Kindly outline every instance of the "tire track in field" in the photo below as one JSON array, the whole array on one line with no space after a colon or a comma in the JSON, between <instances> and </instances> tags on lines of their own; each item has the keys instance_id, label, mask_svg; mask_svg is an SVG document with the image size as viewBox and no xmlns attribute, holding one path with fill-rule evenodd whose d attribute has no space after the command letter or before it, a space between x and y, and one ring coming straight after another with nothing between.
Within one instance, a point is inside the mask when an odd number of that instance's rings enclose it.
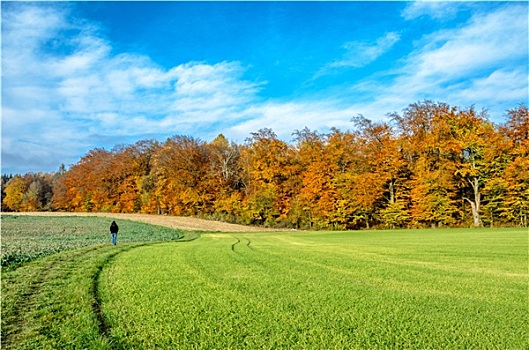
<instances>
[{"instance_id":1,"label":"tire track in field","mask_svg":"<svg viewBox=\"0 0 529 350\"><path fill-rule=\"evenodd\" d=\"M241 241L238 237L234 237L238 240L236 242L231 245L231 249L234 253L235 251L235 246L241 242Z\"/></svg>"},{"instance_id":2,"label":"tire track in field","mask_svg":"<svg viewBox=\"0 0 529 350\"><path fill-rule=\"evenodd\" d=\"M99 289L99 284L100 276L104 267L109 264L111 260L115 258L120 252L116 252L109 255L102 263L97 266L96 273L92 277L92 284L90 293L93 300L92 303L92 310L96 317L98 329L100 334L105 338L109 338L110 326L106 320L102 311L101 304L102 304L101 295Z\"/></svg>"},{"instance_id":3,"label":"tire track in field","mask_svg":"<svg viewBox=\"0 0 529 350\"><path fill-rule=\"evenodd\" d=\"M236 254L231 257L239 264L243 264L243 269L248 267L248 265L252 264L260 267L264 271L269 271L269 267L259 258L259 250L253 249L252 242L249 238L245 237L241 239L237 237L234 237L238 240L232 245L232 249ZM243 244L242 240L246 241L245 245L248 250L245 251L248 253L244 253L244 246L237 250L235 250L235 246ZM236 271L240 269L232 269L232 271Z\"/></svg>"},{"instance_id":4,"label":"tire track in field","mask_svg":"<svg viewBox=\"0 0 529 350\"><path fill-rule=\"evenodd\" d=\"M231 249L234 253L236 251L235 248L238 244L242 244L242 240L240 238L236 237L235 237L237 241L231 245ZM252 246L251 247L251 243L250 239L243 237L245 238L243 238L246 242L245 246L251 250L254 250Z\"/></svg>"},{"instance_id":5,"label":"tire track in field","mask_svg":"<svg viewBox=\"0 0 529 350\"><path fill-rule=\"evenodd\" d=\"M247 240L247 244L246 245L250 250L254 250L252 246L251 247L251 243L250 239L246 238L243 239Z\"/></svg>"},{"instance_id":6,"label":"tire track in field","mask_svg":"<svg viewBox=\"0 0 529 350\"><path fill-rule=\"evenodd\" d=\"M261 268L268 271L269 269L268 265L262 261L262 255L260 249L254 248L253 243L249 238L245 237L243 238L246 242L245 246L249 249L246 250L247 254L240 254L236 257L234 257L236 261L245 265L252 264Z\"/></svg>"},{"instance_id":7,"label":"tire track in field","mask_svg":"<svg viewBox=\"0 0 529 350\"><path fill-rule=\"evenodd\" d=\"M120 254L142 246L151 245L157 243L144 243L124 248L107 256L101 263L96 266L96 272L92 277L92 283L90 292L92 299L92 311L96 317L98 330L100 335L108 340L112 345L112 349L125 349L124 346L111 337L110 332L111 326L105 318L102 308L102 300L100 290L100 277L103 270L109 264Z\"/></svg>"}]
</instances>

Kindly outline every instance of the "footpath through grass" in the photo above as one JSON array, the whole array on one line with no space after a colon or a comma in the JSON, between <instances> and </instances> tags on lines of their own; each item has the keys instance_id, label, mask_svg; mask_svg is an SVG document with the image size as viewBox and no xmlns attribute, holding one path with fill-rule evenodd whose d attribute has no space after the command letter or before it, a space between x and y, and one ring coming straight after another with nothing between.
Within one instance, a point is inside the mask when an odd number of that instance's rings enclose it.
<instances>
[{"instance_id":1,"label":"footpath through grass","mask_svg":"<svg viewBox=\"0 0 529 350\"><path fill-rule=\"evenodd\" d=\"M102 269L100 285L102 311L108 324L108 339L123 348L148 349L438 349L528 349L528 309L527 230L515 229L492 230L455 230L318 233L208 234L188 244L165 243L137 248L120 254Z\"/></svg>"}]
</instances>

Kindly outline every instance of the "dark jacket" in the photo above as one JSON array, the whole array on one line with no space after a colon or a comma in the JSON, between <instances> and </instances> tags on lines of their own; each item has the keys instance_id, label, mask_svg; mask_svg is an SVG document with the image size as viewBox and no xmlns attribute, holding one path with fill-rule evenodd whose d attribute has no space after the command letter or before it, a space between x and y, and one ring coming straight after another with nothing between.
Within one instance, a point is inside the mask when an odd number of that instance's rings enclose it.
<instances>
[{"instance_id":1,"label":"dark jacket","mask_svg":"<svg viewBox=\"0 0 529 350\"><path fill-rule=\"evenodd\" d=\"M118 233L119 228L115 221L114 220L111 224L110 228L110 232L113 233Z\"/></svg>"}]
</instances>

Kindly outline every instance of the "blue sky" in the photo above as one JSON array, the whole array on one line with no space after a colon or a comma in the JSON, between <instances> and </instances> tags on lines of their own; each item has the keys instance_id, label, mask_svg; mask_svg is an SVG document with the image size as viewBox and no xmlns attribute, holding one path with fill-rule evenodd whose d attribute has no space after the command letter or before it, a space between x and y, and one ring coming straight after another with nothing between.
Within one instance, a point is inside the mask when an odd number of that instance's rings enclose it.
<instances>
[{"instance_id":1,"label":"blue sky","mask_svg":"<svg viewBox=\"0 0 529 350\"><path fill-rule=\"evenodd\" d=\"M373 120L386 120L388 112L400 112L411 103L428 99L463 107L487 108L491 121L503 123L506 110L528 101L528 2L8 2L2 1L2 173L20 173L57 170L61 163L73 165L90 149L132 143L144 139L163 139L176 134L193 136L208 141L221 133L239 144L260 128L272 128L284 141L290 141L292 132L307 127L324 133L334 127L344 130L352 128L351 118L359 114Z\"/></svg>"}]
</instances>

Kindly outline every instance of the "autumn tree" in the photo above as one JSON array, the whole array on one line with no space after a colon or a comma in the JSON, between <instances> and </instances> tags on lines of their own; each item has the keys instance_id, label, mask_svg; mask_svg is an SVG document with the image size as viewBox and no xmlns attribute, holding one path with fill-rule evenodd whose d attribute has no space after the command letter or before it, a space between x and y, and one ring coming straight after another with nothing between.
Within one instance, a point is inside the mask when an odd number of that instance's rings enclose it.
<instances>
[{"instance_id":1,"label":"autumn tree","mask_svg":"<svg viewBox=\"0 0 529 350\"><path fill-rule=\"evenodd\" d=\"M16 175L8 181L6 185L4 203L8 209L15 211L19 211L23 208L23 204L25 193L28 188L28 184L21 175Z\"/></svg>"},{"instance_id":2,"label":"autumn tree","mask_svg":"<svg viewBox=\"0 0 529 350\"><path fill-rule=\"evenodd\" d=\"M91 151L61 177L57 185L57 190L54 199L54 204L57 209L79 211L125 212L129 213L141 210L140 199L140 181L145 172L144 165L141 160L142 154L136 150L136 145L130 146L117 146L110 151L103 149L95 149Z\"/></svg>"},{"instance_id":3,"label":"autumn tree","mask_svg":"<svg viewBox=\"0 0 529 350\"><path fill-rule=\"evenodd\" d=\"M270 129L261 129L248 138L245 145L241 150L240 164L242 171L242 181L245 192L245 223L272 225L287 219L291 197L291 181L295 179L292 164L292 149L283 141L279 140L276 134Z\"/></svg>"},{"instance_id":4,"label":"autumn tree","mask_svg":"<svg viewBox=\"0 0 529 350\"><path fill-rule=\"evenodd\" d=\"M212 142L206 145L209 156L208 180L207 188L212 197L213 203L213 210L215 217L233 222L236 222L241 213L242 194L240 190L243 186L241 176L241 171L239 163L240 153L240 149L238 145L233 142L229 142L224 135L219 134Z\"/></svg>"},{"instance_id":5,"label":"autumn tree","mask_svg":"<svg viewBox=\"0 0 529 350\"><path fill-rule=\"evenodd\" d=\"M359 146L358 135L349 131L345 132L333 128L330 133L326 135L326 140L324 153L334 172L332 179L332 188L336 193L337 199L334 205L335 209L331 214L330 222L336 228L350 228L369 227L369 210L370 204L362 203L362 198L365 199L369 197L364 191L363 179L361 179L364 172L364 160L362 152Z\"/></svg>"},{"instance_id":6,"label":"autumn tree","mask_svg":"<svg viewBox=\"0 0 529 350\"><path fill-rule=\"evenodd\" d=\"M306 128L294 132L292 144L282 140L270 129L262 129L254 133L241 145L231 142L221 134L209 143L187 136L176 135L163 142L144 140L132 145L119 145L110 150L92 149L67 171L64 167L54 174L28 174L2 178L2 210L43 210L133 212L210 217L241 223L300 228L332 229L384 227L433 227L471 224L475 226L505 224L527 226L529 218L529 119L527 107L522 105L507 112L507 122L500 128L489 121L485 112L478 112L472 107L464 109L446 104L424 101L409 105L401 115L392 113L388 122L374 122L362 116L353 118L354 131L331 130L326 135Z\"/></svg>"},{"instance_id":7,"label":"autumn tree","mask_svg":"<svg viewBox=\"0 0 529 350\"><path fill-rule=\"evenodd\" d=\"M392 120L396 123L402 146L402 151L408 172L411 206L410 211L412 222L415 226L429 226L434 227L453 224L456 220L458 210L456 204L457 198L453 178L455 171L454 163L448 159L449 154L447 150L452 142L451 131L447 129L450 120L458 110L443 103L434 103L430 101L419 102L415 103L406 108L402 116L396 113L391 114Z\"/></svg>"},{"instance_id":8,"label":"autumn tree","mask_svg":"<svg viewBox=\"0 0 529 350\"><path fill-rule=\"evenodd\" d=\"M331 213L335 211L335 206L337 199L337 193L331 180L336 172L325 153L325 136L306 128L294 133L296 144L297 164L299 164L300 184L300 188L295 198L295 204L300 207L293 212L297 214L295 218L296 226L307 225L312 228L314 224L320 227L324 227L329 224L329 220Z\"/></svg>"},{"instance_id":9,"label":"autumn tree","mask_svg":"<svg viewBox=\"0 0 529 350\"><path fill-rule=\"evenodd\" d=\"M353 119L359 133L361 153L364 161L365 170L358 176L375 189L371 194L369 206L374 207L376 201L381 202L377 212L385 225L391 228L404 225L409 219L406 197L406 189L405 185L406 175L405 161L401 147L400 140L396 137L391 126L387 123L374 123L361 115Z\"/></svg>"},{"instance_id":10,"label":"autumn tree","mask_svg":"<svg viewBox=\"0 0 529 350\"><path fill-rule=\"evenodd\" d=\"M503 176L505 188L505 196L502 205L502 211L501 215L512 223L520 226L527 227L529 223L529 119L529 112L528 107L521 104L518 108L509 110L507 114L508 119L503 131L509 143L509 149L510 161L504 170Z\"/></svg>"},{"instance_id":11,"label":"autumn tree","mask_svg":"<svg viewBox=\"0 0 529 350\"><path fill-rule=\"evenodd\" d=\"M157 141L145 140L132 145L117 148L113 150L112 171L112 176L117 180L118 184L116 189L118 196L115 206L115 210L121 212L130 213L144 211L144 203L146 191L146 185L149 181L148 177L150 172L150 160L157 146Z\"/></svg>"},{"instance_id":12,"label":"autumn tree","mask_svg":"<svg viewBox=\"0 0 529 350\"><path fill-rule=\"evenodd\" d=\"M49 210L51 207L51 201L53 192L52 183L53 175L44 173L30 173L23 175L16 175L9 180L5 186L5 196L3 203L7 209L15 211L32 211Z\"/></svg>"},{"instance_id":13,"label":"autumn tree","mask_svg":"<svg viewBox=\"0 0 529 350\"><path fill-rule=\"evenodd\" d=\"M187 136L172 136L161 146L153 156L152 171L155 177L155 195L157 199L160 213L166 213L176 215L191 215L204 214L211 205L212 198L205 187L208 171L208 153L203 141Z\"/></svg>"},{"instance_id":14,"label":"autumn tree","mask_svg":"<svg viewBox=\"0 0 529 350\"><path fill-rule=\"evenodd\" d=\"M454 153L455 169L455 175L457 180L459 180L457 185L463 200L470 204L472 216L472 220L474 227L479 227L483 226L481 215L483 195L483 189L486 183L490 178L490 168L489 164L494 161L495 154L491 152L487 152L496 142L496 132L493 125L486 118L485 112L477 113L472 107L468 109L460 111L450 120L449 129L453 137L449 151Z\"/></svg>"},{"instance_id":15,"label":"autumn tree","mask_svg":"<svg viewBox=\"0 0 529 350\"><path fill-rule=\"evenodd\" d=\"M109 178L108 170L110 166L112 158L112 154L108 151L103 149L95 149L88 152L77 164L73 165L67 173L62 176L58 184L59 190L55 192L54 201L56 209L71 211L101 211L107 208L108 203L114 198L115 192L112 187Z\"/></svg>"},{"instance_id":16,"label":"autumn tree","mask_svg":"<svg viewBox=\"0 0 529 350\"><path fill-rule=\"evenodd\" d=\"M3 211L7 211L11 209L5 204L4 199L6 195L5 191L7 183L13 178L13 175L11 174L6 174L1 176L1 184L0 182L1 190L1 210Z\"/></svg>"},{"instance_id":17,"label":"autumn tree","mask_svg":"<svg viewBox=\"0 0 529 350\"><path fill-rule=\"evenodd\" d=\"M134 212L139 212L153 214L158 214L158 201L156 197L156 179L152 171L154 156L161 146L159 142L155 140L142 140L131 146L129 151L135 171L131 172L129 183L135 183L137 187L131 186L137 192L134 197Z\"/></svg>"}]
</instances>

